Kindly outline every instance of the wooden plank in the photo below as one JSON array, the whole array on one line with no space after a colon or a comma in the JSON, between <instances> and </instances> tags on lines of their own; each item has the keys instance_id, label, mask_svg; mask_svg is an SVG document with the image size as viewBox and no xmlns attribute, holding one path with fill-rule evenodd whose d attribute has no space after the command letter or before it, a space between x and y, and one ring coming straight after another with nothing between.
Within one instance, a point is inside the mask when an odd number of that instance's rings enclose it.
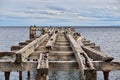
<instances>
[{"instance_id":1,"label":"wooden plank","mask_svg":"<svg viewBox=\"0 0 120 80\"><path fill-rule=\"evenodd\" d=\"M17 64L14 62L4 62L6 61L2 62L0 60L0 71L35 71L36 69L37 63L35 62L22 62L21 64Z\"/></svg>"},{"instance_id":2,"label":"wooden plank","mask_svg":"<svg viewBox=\"0 0 120 80\"><path fill-rule=\"evenodd\" d=\"M9 56L11 56L15 54L14 52L0 52L0 57Z\"/></svg>"},{"instance_id":3,"label":"wooden plank","mask_svg":"<svg viewBox=\"0 0 120 80\"><path fill-rule=\"evenodd\" d=\"M82 43L86 46L95 46L95 43Z\"/></svg>"},{"instance_id":4,"label":"wooden plank","mask_svg":"<svg viewBox=\"0 0 120 80\"><path fill-rule=\"evenodd\" d=\"M91 48L96 50L101 51L100 46L90 46Z\"/></svg>"},{"instance_id":5,"label":"wooden plank","mask_svg":"<svg viewBox=\"0 0 120 80\"><path fill-rule=\"evenodd\" d=\"M99 60L108 61L112 61L113 59L113 57L109 57L101 52L100 50L96 50L90 46L83 45L85 44L83 43L82 42L80 37L79 36L77 41L80 46L81 44L81 48L86 52L88 56L94 60ZM93 44L92 46L94 46Z\"/></svg>"},{"instance_id":6,"label":"wooden plank","mask_svg":"<svg viewBox=\"0 0 120 80\"><path fill-rule=\"evenodd\" d=\"M48 66L49 68L48 63L48 53L40 53L40 56L38 62L37 71L36 80L49 80L47 79L48 77Z\"/></svg>"},{"instance_id":7,"label":"wooden plank","mask_svg":"<svg viewBox=\"0 0 120 80\"><path fill-rule=\"evenodd\" d=\"M18 50L22 49L24 47L22 46L12 46L11 49L11 51Z\"/></svg>"},{"instance_id":8,"label":"wooden plank","mask_svg":"<svg viewBox=\"0 0 120 80\"><path fill-rule=\"evenodd\" d=\"M73 48L79 49L78 52L79 53L81 53L81 56L82 54L85 59L85 63L88 68L93 69L94 69L93 65L90 59L87 55L83 50L81 47L81 45L80 45L76 42L70 34L69 37L70 35L70 39L71 37L73 41L74 40L73 42L72 40L72 45L74 45ZM82 39L81 38L81 40L82 40ZM82 42L81 41L81 43L82 43Z\"/></svg>"},{"instance_id":9,"label":"wooden plank","mask_svg":"<svg viewBox=\"0 0 120 80\"><path fill-rule=\"evenodd\" d=\"M64 56L70 56L74 55L73 51L50 51L50 54L49 55L55 56L53 55Z\"/></svg>"},{"instance_id":10,"label":"wooden plank","mask_svg":"<svg viewBox=\"0 0 120 80\"><path fill-rule=\"evenodd\" d=\"M116 70L120 70L120 62L114 61L110 62L96 61L91 62L93 63L95 68L96 68L97 71L109 71Z\"/></svg>"},{"instance_id":11,"label":"wooden plank","mask_svg":"<svg viewBox=\"0 0 120 80\"><path fill-rule=\"evenodd\" d=\"M48 34L45 34L43 35L39 38L38 38L27 45L23 48L16 52L16 58L15 62L18 63L22 63L20 62L24 61L25 57L26 58L33 53L36 48L48 38Z\"/></svg>"},{"instance_id":12,"label":"wooden plank","mask_svg":"<svg viewBox=\"0 0 120 80\"><path fill-rule=\"evenodd\" d=\"M40 53L40 54L38 62L37 70L45 68L48 69L48 53Z\"/></svg>"},{"instance_id":13,"label":"wooden plank","mask_svg":"<svg viewBox=\"0 0 120 80\"><path fill-rule=\"evenodd\" d=\"M0 60L0 71L35 71L37 67L38 63L33 61L29 62L31 61L27 62L22 62L21 64L17 64L13 62L4 62L6 61L2 62ZM64 71L71 70L79 70L79 67L77 66L79 66L77 62L75 61L49 61L49 70L60 70ZM96 61L92 61L92 62L94 65L96 71L109 71L116 70L120 70L120 62L115 61L111 62ZM88 70L90 69L86 69L84 70Z\"/></svg>"},{"instance_id":14,"label":"wooden plank","mask_svg":"<svg viewBox=\"0 0 120 80\"><path fill-rule=\"evenodd\" d=\"M40 69L42 60L43 54L42 53L38 54L40 55L38 60L38 64L37 69Z\"/></svg>"},{"instance_id":15,"label":"wooden plank","mask_svg":"<svg viewBox=\"0 0 120 80\"><path fill-rule=\"evenodd\" d=\"M83 44L84 46L83 41L85 41L85 37L84 39L84 36L80 36L79 38L78 36L77 43L79 44L82 51L84 52L83 56L85 57L87 61L87 65L90 69L94 69L94 67L90 59L86 53L81 47ZM91 41L86 41L87 42L89 43ZM94 44L94 42L92 46L96 45ZM79 42L80 43L78 43L78 42Z\"/></svg>"},{"instance_id":16,"label":"wooden plank","mask_svg":"<svg viewBox=\"0 0 120 80\"><path fill-rule=\"evenodd\" d=\"M70 34L68 34L66 35L71 44L70 44L72 48L77 59L78 65L79 63L79 68L81 72L82 78L82 80L85 80L84 72L85 66L84 68L83 61L81 55L82 53L83 55L83 51L81 50L80 49L79 45L77 43Z\"/></svg>"},{"instance_id":17,"label":"wooden plank","mask_svg":"<svg viewBox=\"0 0 120 80\"><path fill-rule=\"evenodd\" d=\"M97 71L95 70L85 70L85 77L86 79L84 80L97 80Z\"/></svg>"},{"instance_id":18,"label":"wooden plank","mask_svg":"<svg viewBox=\"0 0 120 80\"><path fill-rule=\"evenodd\" d=\"M29 42L20 42L19 45L25 45L29 44Z\"/></svg>"},{"instance_id":19,"label":"wooden plank","mask_svg":"<svg viewBox=\"0 0 120 80\"><path fill-rule=\"evenodd\" d=\"M111 61L115 58L111 57L110 57L99 51L86 46L81 46L83 50L87 53L87 55L95 61L98 60L107 61Z\"/></svg>"},{"instance_id":20,"label":"wooden plank","mask_svg":"<svg viewBox=\"0 0 120 80\"><path fill-rule=\"evenodd\" d=\"M79 66L77 62L78 61L49 61L49 70L53 71L51 70L55 71L54 70L62 71L75 70L79 70Z\"/></svg>"},{"instance_id":21,"label":"wooden plank","mask_svg":"<svg viewBox=\"0 0 120 80\"><path fill-rule=\"evenodd\" d=\"M56 40L57 34L58 33L54 33L47 43L46 46L47 49L51 49L52 50L54 46Z\"/></svg>"}]
</instances>

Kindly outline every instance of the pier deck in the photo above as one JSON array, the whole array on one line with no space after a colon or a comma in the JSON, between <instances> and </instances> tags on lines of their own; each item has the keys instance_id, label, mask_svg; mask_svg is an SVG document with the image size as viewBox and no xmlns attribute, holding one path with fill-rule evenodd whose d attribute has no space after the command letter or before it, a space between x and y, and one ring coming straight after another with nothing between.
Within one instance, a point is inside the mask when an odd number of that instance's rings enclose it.
<instances>
[{"instance_id":1,"label":"pier deck","mask_svg":"<svg viewBox=\"0 0 120 80\"><path fill-rule=\"evenodd\" d=\"M114 58L104 54L104 53L101 52L100 47L101 46L96 46L95 43L91 43L88 39L87 41L84 36L77 32L72 28L64 28L46 27L40 28L42 27L30 27L30 39L25 41L26 42L21 42L16 46L12 46L11 48L11 52L0 52L0 71L4 71L5 73L5 80L9 80L11 70L12 71L19 71L19 80L22 80L22 71L28 71L28 78L30 75L30 71L37 71L36 78L35 80L49 80L48 71L58 70L62 71L75 70L80 71L81 77L82 80L97 80L97 71L103 71L104 76L104 80L108 80L109 76L109 72L113 70L120 70L120 62L111 61L114 59ZM38 35L36 34L36 31L38 31L42 34Z\"/></svg>"}]
</instances>

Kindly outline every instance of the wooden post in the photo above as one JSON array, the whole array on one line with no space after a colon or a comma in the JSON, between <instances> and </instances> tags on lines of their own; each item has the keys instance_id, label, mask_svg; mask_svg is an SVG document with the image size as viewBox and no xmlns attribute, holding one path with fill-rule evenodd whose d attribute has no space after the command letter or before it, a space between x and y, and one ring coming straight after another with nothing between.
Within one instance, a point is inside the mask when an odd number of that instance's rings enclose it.
<instances>
[{"instance_id":1,"label":"wooden post","mask_svg":"<svg viewBox=\"0 0 120 80\"><path fill-rule=\"evenodd\" d=\"M19 80L22 80L22 71L19 71Z\"/></svg>"},{"instance_id":2,"label":"wooden post","mask_svg":"<svg viewBox=\"0 0 120 80\"><path fill-rule=\"evenodd\" d=\"M103 71L104 76L104 80L109 80L109 71Z\"/></svg>"},{"instance_id":3,"label":"wooden post","mask_svg":"<svg viewBox=\"0 0 120 80\"><path fill-rule=\"evenodd\" d=\"M4 72L5 78L5 80L11 80L9 79L10 77L10 72Z\"/></svg>"},{"instance_id":4,"label":"wooden post","mask_svg":"<svg viewBox=\"0 0 120 80\"><path fill-rule=\"evenodd\" d=\"M39 69L41 70L37 70L36 80L48 80L48 69Z\"/></svg>"},{"instance_id":5,"label":"wooden post","mask_svg":"<svg viewBox=\"0 0 120 80\"><path fill-rule=\"evenodd\" d=\"M93 70L85 70L85 80L97 80L97 71Z\"/></svg>"},{"instance_id":6,"label":"wooden post","mask_svg":"<svg viewBox=\"0 0 120 80\"><path fill-rule=\"evenodd\" d=\"M38 62L37 71L36 80L48 80L48 53L40 53L40 56Z\"/></svg>"},{"instance_id":7,"label":"wooden post","mask_svg":"<svg viewBox=\"0 0 120 80\"><path fill-rule=\"evenodd\" d=\"M34 38L35 36L35 31L32 29L35 27L30 26L29 32L30 36L29 34L30 39Z\"/></svg>"},{"instance_id":8,"label":"wooden post","mask_svg":"<svg viewBox=\"0 0 120 80\"><path fill-rule=\"evenodd\" d=\"M27 71L27 74L29 80L30 78L30 71Z\"/></svg>"}]
</instances>

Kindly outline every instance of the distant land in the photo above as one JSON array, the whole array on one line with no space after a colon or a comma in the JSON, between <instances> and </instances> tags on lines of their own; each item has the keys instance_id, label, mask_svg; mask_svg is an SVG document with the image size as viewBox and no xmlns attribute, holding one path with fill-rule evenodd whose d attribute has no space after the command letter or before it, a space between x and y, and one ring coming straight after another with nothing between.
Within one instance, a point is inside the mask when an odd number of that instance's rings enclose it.
<instances>
[{"instance_id":1,"label":"distant land","mask_svg":"<svg viewBox=\"0 0 120 80\"><path fill-rule=\"evenodd\" d=\"M120 26L46 26L49 27L69 27L82 28L120 28ZM31 26L29 26L0 26L0 28L27 28ZM36 27L47 27L45 26L39 26L39 25Z\"/></svg>"}]
</instances>

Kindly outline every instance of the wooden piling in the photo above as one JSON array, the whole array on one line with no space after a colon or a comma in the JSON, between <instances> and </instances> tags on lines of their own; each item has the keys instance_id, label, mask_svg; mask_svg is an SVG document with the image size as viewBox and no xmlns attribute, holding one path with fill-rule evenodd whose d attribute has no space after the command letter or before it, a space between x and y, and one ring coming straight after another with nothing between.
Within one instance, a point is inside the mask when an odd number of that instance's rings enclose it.
<instances>
[{"instance_id":1,"label":"wooden piling","mask_svg":"<svg viewBox=\"0 0 120 80\"><path fill-rule=\"evenodd\" d=\"M85 70L85 80L97 80L97 71L95 70Z\"/></svg>"},{"instance_id":2,"label":"wooden piling","mask_svg":"<svg viewBox=\"0 0 120 80\"><path fill-rule=\"evenodd\" d=\"M103 71L104 79L105 80L109 80L109 71Z\"/></svg>"},{"instance_id":3,"label":"wooden piling","mask_svg":"<svg viewBox=\"0 0 120 80\"><path fill-rule=\"evenodd\" d=\"M29 80L30 78L30 71L27 71L27 76Z\"/></svg>"},{"instance_id":4,"label":"wooden piling","mask_svg":"<svg viewBox=\"0 0 120 80\"><path fill-rule=\"evenodd\" d=\"M5 80L10 80L10 72L4 72L5 78Z\"/></svg>"},{"instance_id":5,"label":"wooden piling","mask_svg":"<svg viewBox=\"0 0 120 80\"><path fill-rule=\"evenodd\" d=\"M22 71L19 71L19 80L22 80Z\"/></svg>"}]
</instances>

